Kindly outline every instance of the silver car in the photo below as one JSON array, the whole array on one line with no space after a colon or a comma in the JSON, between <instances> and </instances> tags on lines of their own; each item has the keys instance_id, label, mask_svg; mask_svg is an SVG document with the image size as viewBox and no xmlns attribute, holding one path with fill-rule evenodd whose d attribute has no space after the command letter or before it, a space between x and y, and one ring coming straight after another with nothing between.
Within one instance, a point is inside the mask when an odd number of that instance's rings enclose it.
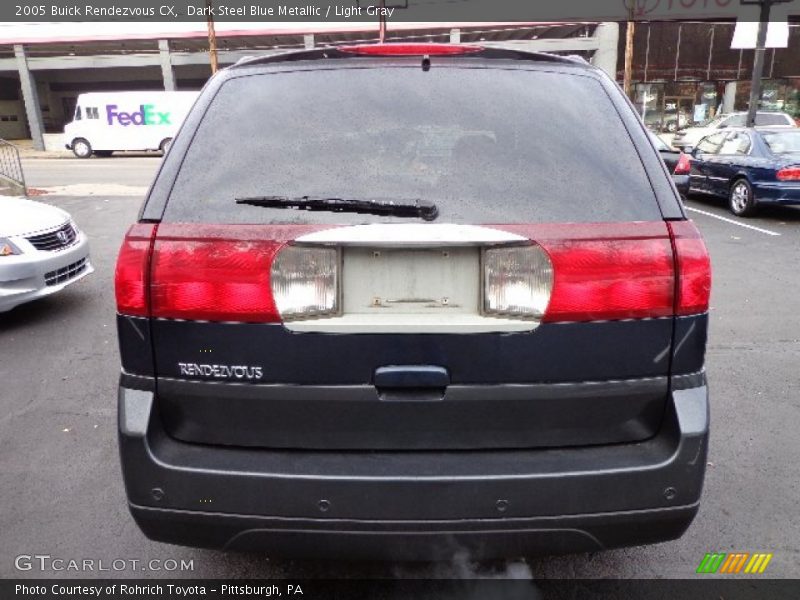
<instances>
[{"instance_id":1,"label":"silver car","mask_svg":"<svg viewBox=\"0 0 800 600\"><path fill-rule=\"evenodd\" d=\"M690 127L677 132L672 140L672 144L674 148L684 149L696 146L701 139L722 129L733 127L745 127L747 112L735 112L718 116L701 125ZM781 127L793 128L798 126L791 116L784 112L758 111L756 115L756 126Z\"/></svg>"},{"instance_id":2,"label":"silver car","mask_svg":"<svg viewBox=\"0 0 800 600\"><path fill-rule=\"evenodd\" d=\"M0 213L4 217L0 221L0 313L5 312L19 305L57 292L95 271L90 261L88 238L78 228L68 213L58 208L38 202L21 198L5 198L0 195Z\"/></svg>"}]
</instances>

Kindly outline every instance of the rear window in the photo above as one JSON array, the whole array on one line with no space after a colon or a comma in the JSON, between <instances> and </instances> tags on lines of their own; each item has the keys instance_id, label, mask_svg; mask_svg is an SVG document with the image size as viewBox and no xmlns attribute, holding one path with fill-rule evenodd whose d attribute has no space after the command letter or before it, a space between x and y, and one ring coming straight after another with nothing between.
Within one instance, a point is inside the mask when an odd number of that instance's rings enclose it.
<instances>
[{"instance_id":1,"label":"rear window","mask_svg":"<svg viewBox=\"0 0 800 600\"><path fill-rule=\"evenodd\" d=\"M777 154L792 154L796 153L800 154L800 130L792 130L783 132L762 132L763 138L772 153Z\"/></svg>"},{"instance_id":2,"label":"rear window","mask_svg":"<svg viewBox=\"0 0 800 600\"><path fill-rule=\"evenodd\" d=\"M782 114L774 113L776 114L756 114L756 126L783 125L791 125L790 121Z\"/></svg>"},{"instance_id":3,"label":"rear window","mask_svg":"<svg viewBox=\"0 0 800 600\"><path fill-rule=\"evenodd\" d=\"M236 197L270 196L351 198L373 200L423 200L433 202L440 208L437 222L468 223L567 222L658 220L661 216L643 166L616 110L600 83L589 76L510 68L459 68L434 65L427 73L418 67L358 68L268 73L231 78L221 86L197 129L173 187L164 218L174 222L261 223L352 223L397 222L401 218L360 214L314 212L236 205Z\"/></svg>"}]
</instances>

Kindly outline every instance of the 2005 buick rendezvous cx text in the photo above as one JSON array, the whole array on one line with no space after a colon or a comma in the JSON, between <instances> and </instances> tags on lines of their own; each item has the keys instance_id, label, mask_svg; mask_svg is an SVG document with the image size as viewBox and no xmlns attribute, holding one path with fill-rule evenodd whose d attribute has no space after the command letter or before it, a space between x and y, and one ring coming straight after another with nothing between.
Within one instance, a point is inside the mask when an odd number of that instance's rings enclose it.
<instances>
[{"instance_id":1,"label":"2005 buick rendezvous cx text","mask_svg":"<svg viewBox=\"0 0 800 600\"><path fill-rule=\"evenodd\" d=\"M481 557L590 550L678 538L698 511L706 461L709 415L704 363L711 270L705 247L640 121L618 87L600 71L576 59L471 46L379 45L315 50L247 60L216 75L203 91L166 156L139 217L122 244L115 275L122 368L119 392L120 453L130 510L144 533L155 540L214 548L268 550L276 555L417 558L448 557L460 549Z\"/></svg>"}]
</instances>

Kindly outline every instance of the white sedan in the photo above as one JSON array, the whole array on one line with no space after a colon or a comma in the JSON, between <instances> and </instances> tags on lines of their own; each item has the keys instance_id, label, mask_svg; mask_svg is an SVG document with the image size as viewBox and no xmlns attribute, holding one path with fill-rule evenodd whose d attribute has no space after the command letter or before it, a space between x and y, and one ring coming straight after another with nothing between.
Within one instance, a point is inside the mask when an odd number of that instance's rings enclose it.
<instances>
[{"instance_id":1,"label":"white sedan","mask_svg":"<svg viewBox=\"0 0 800 600\"><path fill-rule=\"evenodd\" d=\"M56 207L26 199L0 196L0 290L0 313L5 312L19 305L57 292L88 275L94 271L89 255L89 244L86 235L80 231L68 213Z\"/></svg>"}]
</instances>

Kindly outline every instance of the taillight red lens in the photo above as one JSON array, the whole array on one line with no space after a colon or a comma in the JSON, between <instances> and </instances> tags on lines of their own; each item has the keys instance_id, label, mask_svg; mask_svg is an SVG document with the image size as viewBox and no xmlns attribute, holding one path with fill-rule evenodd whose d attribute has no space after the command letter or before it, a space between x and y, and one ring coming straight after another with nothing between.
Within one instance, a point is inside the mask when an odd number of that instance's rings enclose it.
<instances>
[{"instance_id":1,"label":"taillight red lens","mask_svg":"<svg viewBox=\"0 0 800 600\"><path fill-rule=\"evenodd\" d=\"M502 228L525 236L538 243L548 254L553 266L553 289L547 309L542 320L548 322L615 320L669 316L673 314L675 286L673 252L668 230L663 222L655 223L636 222L629 223L502 226Z\"/></svg>"},{"instance_id":2,"label":"taillight red lens","mask_svg":"<svg viewBox=\"0 0 800 600\"><path fill-rule=\"evenodd\" d=\"M678 269L676 307L675 312L679 315L687 315L703 313L708 311L711 287L711 272L710 259L705 245L699 232L693 222L688 220L667 222L673 239Z\"/></svg>"},{"instance_id":3,"label":"taillight red lens","mask_svg":"<svg viewBox=\"0 0 800 600\"><path fill-rule=\"evenodd\" d=\"M157 231L157 225L151 224L135 224L128 231L121 247L117 260L115 272L115 293L118 313L126 315L139 316L149 316L148 287L149 262L152 241Z\"/></svg>"},{"instance_id":4,"label":"taillight red lens","mask_svg":"<svg viewBox=\"0 0 800 600\"><path fill-rule=\"evenodd\" d=\"M690 160L688 155L682 152L681 151L678 161L674 170L673 174L678 175L686 175L690 173L691 165Z\"/></svg>"},{"instance_id":5,"label":"taillight red lens","mask_svg":"<svg viewBox=\"0 0 800 600\"><path fill-rule=\"evenodd\" d=\"M153 317L196 320L246 322L280 322L281 318L276 308L270 281L270 272L276 253L287 241L319 227L283 226L161 224L153 249L151 276L151 309Z\"/></svg>"},{"instance_id":6,"label":"taillight red lens","mask_svg":"<svg viewBox=\"0 0 800 600\"><path fill-rule=\"evenodd\" d=\"M781 169L777 172L777 176L778 180L785 181L800 181L800 166L793 166Z\"/></svg>"},{"instance_id":7,"label":"taillight red lens","mask_svg":"<svg viewBox=\"0 0 800 600\"><path fill-rule=\"evenodd\" d=\"M474 45L463 45L427 43L390 43L386 44L351 45L337 47L341 51L360 55L383 56L388 56L459 55L478 52L484 49L480 46Z\"/></svg>"}]
</instances>

